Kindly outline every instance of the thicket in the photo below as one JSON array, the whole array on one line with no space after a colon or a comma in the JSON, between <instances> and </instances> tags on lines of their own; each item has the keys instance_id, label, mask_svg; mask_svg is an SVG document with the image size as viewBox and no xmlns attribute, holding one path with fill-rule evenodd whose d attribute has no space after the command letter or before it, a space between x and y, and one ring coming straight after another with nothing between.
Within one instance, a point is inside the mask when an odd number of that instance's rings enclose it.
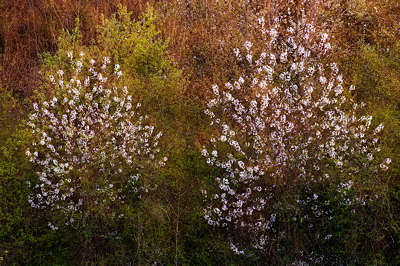
<instances>
[{"instance_id":1,"label":"thicket","mask_svg":"<svg viewBox=\"0 0 400 266\"><path fill-rule=\"evenodd\" d=\"M7 264L169 264L242 265L287 264L291 265L396 264L400 262L400 163L399 159L400 145L400 41L400 7L397 1L306 1L251 1L176 0L168 1L1 1L0 54L1 58L0 121L0 260Z\"/></svg>"}]
</instances>

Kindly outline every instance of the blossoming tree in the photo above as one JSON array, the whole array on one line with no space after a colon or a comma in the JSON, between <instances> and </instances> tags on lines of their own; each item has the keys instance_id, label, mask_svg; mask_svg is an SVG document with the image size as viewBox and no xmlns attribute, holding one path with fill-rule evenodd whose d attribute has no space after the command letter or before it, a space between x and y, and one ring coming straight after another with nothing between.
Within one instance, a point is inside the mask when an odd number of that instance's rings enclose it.
<instances>
[{"instance_id":1,"label":"blossoming tree","mask_svg":"<svg viewBox=\"0 0 400 266\"><path fill-rule=\"evenodd\" d=\"M212 225L227 228L232 240L232 249L239 254L243 252L236 246L252 247L268 253L280 248L276 243L281 239L286 239L291 232L291 224L302 224L310 231L316 220L330 220L334 215L334 204L345 206L353 213L357 205L364 205L372 199L373 193L367 189L361 192L361 184L372 175L387 169L390 159L378 160L379 146L379 133L383 127L371 128L372 117L361 114L363 104L358 104L351 99L352 86L345 88L344 80L336 64L326 60L331 49L329 38L304 11L295 14L289 9L284 15L267 22L262 16L258 20L257 30L264 46L262 52L254 52L252 42L244 43L244 52L235 48L234 53L238 61L248 67L237 80L221 85L212 85L214 98L209 101L205 113L211 120L214 134L202 152L208 164L218 169L220 175L215 180L215 187L209 191L203 190L207 204L205 219ZM333 188L339 199L334 203L313 189L319 186ZM328 234L315 236L327 240L331 238Z\"/></svg>"},{"instance_id":2,"label":"blossoming tree","mask_svg":"<svg viewBox=\"0 0 400 266\"><path fill-rule=\"evenodd\" d=\"M158 145L162 132L156 132L154 127L148 122L149 118L139 113L140 103L134 103L127 87L122 85L121 79L122 73L119 65L111 65L110 59L105 57L98 63L82 52L76 57L69 51L68 56L69 64L68 68L57 72L56 76L49 77L54 93L50 100L34 104L34 111L30 116L29 123L35 140L26 153L38 168L39 183L35 185L29 200L32 207L65 214L68 219L65 224L73 223L75 214L86 215L97 206L103 204L112 216L124 214L117 211L119 206L131 198L140 197L140 192L147 189L140 178L142 171L162 166L167 159L158 157L160 150ZM57 225L49 224L52 229L57 229Z\"/></svg>"}]
</instances>

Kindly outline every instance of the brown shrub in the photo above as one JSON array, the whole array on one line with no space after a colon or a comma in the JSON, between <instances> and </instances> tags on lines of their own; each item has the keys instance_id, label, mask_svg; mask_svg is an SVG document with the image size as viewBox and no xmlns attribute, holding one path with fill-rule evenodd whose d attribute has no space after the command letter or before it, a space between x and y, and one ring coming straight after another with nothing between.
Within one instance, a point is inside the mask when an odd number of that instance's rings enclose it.
<instances>
[{"instance_id":1,"label":"brown shrub","mask_svg":"<svg viewBox=\"0 0 400 266\"><path fill-rule=\"evenodd\" d=\"M62 29L73 29L76 18L80 19L84 41L88 41L92 39L96 31L96 26L99 22L102 14L108 16L116 11L118 4L123 4L137 16L145 9L147 0L91 0L87 1L71 0L16 0L14 1L2 1L0 5L0 70L1 68L0 78L5 85L12 87L14 93L18 93L23 97L30 96L32 92L38 85L38 75L37 73L39 64L38 55L44 52L54 52L59 34Z\"/></svg>"}]
</instances>

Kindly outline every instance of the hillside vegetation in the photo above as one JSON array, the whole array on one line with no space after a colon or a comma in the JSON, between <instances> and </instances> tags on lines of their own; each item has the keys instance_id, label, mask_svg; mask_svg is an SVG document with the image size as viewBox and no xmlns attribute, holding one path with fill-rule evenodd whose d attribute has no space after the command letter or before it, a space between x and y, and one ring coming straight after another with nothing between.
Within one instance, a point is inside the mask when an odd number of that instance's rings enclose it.
<instances>
[{"instance_id":1,"label":"hillside vegetation","mask_svg":"<svg viewBox=\"0 0 400 266\"><path fill-rule=\"evenodd\" d=\"M71 1L59 0L2 0L0 7L0 263L44 265L96 264L181 265L395 265L400 263L400 7L398 0L294 0L290 1L272 0L173 0L169 1L121 0Z\"/></svg>"}]
</instances>

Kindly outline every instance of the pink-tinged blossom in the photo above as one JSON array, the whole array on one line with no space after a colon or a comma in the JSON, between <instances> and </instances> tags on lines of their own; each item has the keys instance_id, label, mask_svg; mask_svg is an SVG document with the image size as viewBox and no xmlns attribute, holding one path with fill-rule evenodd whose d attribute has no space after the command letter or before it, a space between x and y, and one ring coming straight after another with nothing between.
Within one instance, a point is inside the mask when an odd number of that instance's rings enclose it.
<instances>
[{"instance_id":1,"label":"pink-tinged blossom","mask_svg":"<svg viewBox=\"0 0 400 266\"><path fill-rule=\"evenodd\" d=\"M258 56L252 53L250 42L245 42L243 50L234 49L235 58L243 63L243 58L247 58L248 69L254 69L253 74L247 74L222 86L213 85L214 98L210 100L205 111L216 133L211 137L207 147L200 151L208 164L221 169L222 175L215 179L215 191L203 191L207 204L204 217L210 225L228 227L234 231L241 229L252 239L251 243L255 248L267 250L274 239L284 236L285 232L279 232L275 224L279 222L279 209L289 207L284 205L276 191L294 188L297 184L301 184L310 195L306 198L300 195L290 195L295 199L291 206L299 211L294 211L293 221L308 220L312 217L331 220L333 213L323 210L320 196L312 190L312 184L319 182L335 182L338 194L342 195L342 204L351 206L367 201L361 194L356 200L348 195L357 181L351 179L362 170L368 169L375 173L387 170L390 159L380 162L376 160L379 149L379 134L384 125L379 125L375 130L370 128L372 116L358 116L361 106L351 100L349 91L354 90L354 86L345 89L343 76L339 72L337 64L324 65L319 61L330 51L329 35L317 28L303 16L299 21L292 21L291 16L286 24L277 19L270 29L266 29L263 17L259 19L260 35L265 41L265 51ZM347 182L341 182L330 175L331 170L350 178ZM302 217L297 216L309 207L312 212ZM241 253L233 243L231 248L237 253ZM282 40L281 36L289 36L286 40ZM313 228L313 224L309 222L308 227Z\"/></svg>"}]
</instances>

